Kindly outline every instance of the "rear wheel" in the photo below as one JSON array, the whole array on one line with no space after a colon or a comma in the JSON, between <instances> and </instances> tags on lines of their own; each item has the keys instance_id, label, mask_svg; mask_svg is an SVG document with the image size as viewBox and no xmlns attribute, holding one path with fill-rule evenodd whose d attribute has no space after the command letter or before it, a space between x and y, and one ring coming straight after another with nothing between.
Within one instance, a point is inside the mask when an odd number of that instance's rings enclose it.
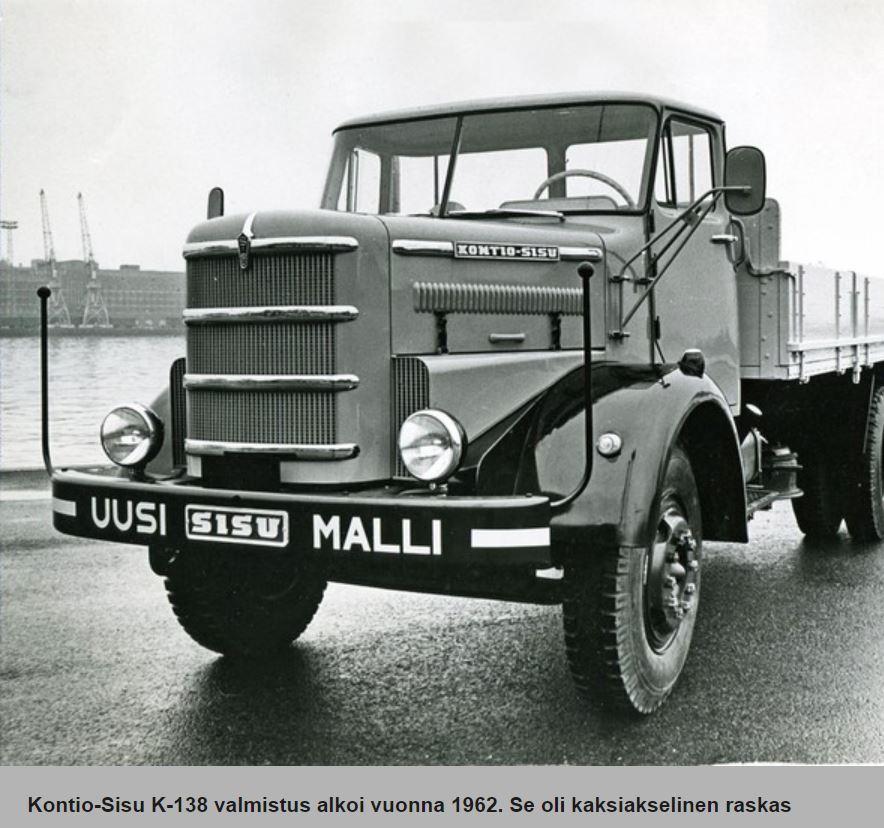
<instances>
[{"instance_id":1,"label":"rear wheel","mask_svg":"<svg viewBox=\"0 0 884 828\"><path fill-rule=\"evenodd\" d=\"M283 650L305 630L321 603L326 585L324 566L317 559L294 559L289 555L237 549L227 552L187 549L164 570L167 595L178 621L194 641L211 650L230 656L265 656Z\"/></svg>"},{"instance_id":2,"label":"rear wheel","mask_svg":"<svg viewBox=\"0 0 884 828\"><path fill-rule=\"evenodd\" d=\"M846 495L846 517L848 529L854 538L861 541L876 541L884 539L884 464L882 460L882 448L884 444L884 388L876 390L871 403L863 450L856 453L857 461L851 464L848 489Z\"/></svg>"},{"instance_id":3,"label":"rear wheel","mask_svg":"<svg viewBox=\"0 0 884 828\"><path fill-rule=\"evenodd\" d=\"M813 454L809 452L799 452L799 462L802 467L798 474L798 486L803 492L803 496L792 500L792 506L799 528L806 537L816 540L833 539L837 534L843 518L843 501L844 493L836 464L833 459L823 454Z\"/></svg>"},{"instance_id":4,"label":"rear wheel","mask_svg":"<svg viewBox=\"0 0 884 828\"><path fill-rule=\"evenodd\" d=\"M585 554L566 567L563 614L566 648L571 673L579 692L594 700L647 714L657 709L672 691L684 665L694 629L699 596L702 527L699 496L687 454L677 445L672 451L658 496L655 537L647 548L622 547L604 550L585 550Z\"/></svg>"}]
</instances>

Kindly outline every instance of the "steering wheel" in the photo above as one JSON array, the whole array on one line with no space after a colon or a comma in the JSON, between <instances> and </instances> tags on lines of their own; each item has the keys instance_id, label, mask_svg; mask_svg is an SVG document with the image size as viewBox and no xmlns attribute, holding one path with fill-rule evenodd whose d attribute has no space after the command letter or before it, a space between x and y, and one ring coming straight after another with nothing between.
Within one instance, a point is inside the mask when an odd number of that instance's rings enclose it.
<instances>
[{"instance_id":1,"label":"steering wheel","mask_svg":"<svg viewBox=\"0 0 884 828\"><path fill-rule=\"evenodd\" d=\"M534 194L533 199L538 200L543 191L552 184L570 177L580 176L595 179L609 186L617 192L625 201L628 207L635 208L636 204L626 189L619 183L613 179L599 172L588 169L568 169L554 174L545 179L540 185Z\"/></svg>"}]
</instances>

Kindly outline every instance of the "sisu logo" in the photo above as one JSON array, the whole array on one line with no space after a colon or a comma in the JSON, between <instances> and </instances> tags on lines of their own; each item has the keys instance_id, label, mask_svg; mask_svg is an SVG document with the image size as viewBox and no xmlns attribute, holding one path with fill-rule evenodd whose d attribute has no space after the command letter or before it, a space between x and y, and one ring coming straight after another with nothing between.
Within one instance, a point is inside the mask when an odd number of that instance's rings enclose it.
<instances>
[{"instance_id":1,"label":"sisu logo","mask_svg":"<svg viewBox=\"0 0 884 828\"><path fill-rule=\"evenodd\" d=\"M431 555L442 555L442 528L440 520L431 520L429 536L420 538L430 543L416 543L412 533L412 520L403 518L398 524L399 532L395 542L391 540L389 523L386 531L381 518L363 519L353 516L345 526L340 516L334 515L326 520L322 515L313 514L313 548L319 550L323 548L324 542L328 542L333 551L350 551L357 549L368 552Z\"/></svg>"},{"instance_id":2,"label":"sisu logo","mask_svg":"<svg viewBox=\"0 0 884 828\"><path fill-rule=\"evenodd\" d=\"M284 511L256 509L243 509L227 507L190 505L186 507L186 534L189 539L219 542L281 547L288 545L288 514Z\"/></svg>"},{"instance_id":3,"label":"sisu logo","mask_svg":"<svg viewBox=\"0 0 884 828\"><path fill-rule=\"evenodd\" d=\"M166 505L143 501L119 500L115 498L106 497L102 498L91 497L91 517L94 524L98 529L105 529L111 526L124 533L133 530L138 534L166 536Z\"/></svg>"},{"instance_id":4,"label":"sisu logo","mask_svg":"<svg viewBox=\"0 0 884 828\"><path fill-rule=\"evenodd\" d=\"M560 258L559 248L555 246L541 245L508 244L502 243L490 244L484 243L455 242L455 258L480 259L490 258L517 261L556 261Z\"/></svg>"}]
</instances>

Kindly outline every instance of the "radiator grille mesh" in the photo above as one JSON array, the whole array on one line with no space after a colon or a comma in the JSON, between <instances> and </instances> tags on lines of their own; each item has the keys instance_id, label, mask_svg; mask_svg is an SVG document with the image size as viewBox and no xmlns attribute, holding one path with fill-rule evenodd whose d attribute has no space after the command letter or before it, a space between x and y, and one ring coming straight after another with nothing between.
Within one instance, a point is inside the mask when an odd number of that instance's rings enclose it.
<instances>
[{"instance_id":1,"label":"radiator grille mesh","mask_svg":"<svg viewBox=\"0 0 884 828\"><path fill-rule=\"evenodd\" d=\"M196 439L215 440L235 442L320 444L336 443L335 424L335 395L320 392L190 390L189 395L190 414L189 437Z\"/></svg>"},{"instance_id":2,"label":"radiator grille mesh","mask_svg":"<svg viewBox=\"0 0 884 828\"><path fill-rule=\"evenodd\" d=\"M409 357L393 358L393 385L394 431L392 443L393 447L395 473L397 477L409 477L398 453L398 433L405 419L413 413L429 406L429 380L427 367L420 359Z\"/></svg>"},{"instance_id":3,"label":"radiator grille mesh","mask_svg":"<svg viewBox=\"0 0 884 828\"><path fill-rule=\"evenodd\" d=\"M319 444L336 443L336 404L334 392L211 390L188 389L188 436L193 439L231 442ZM194 325L188 328L187 372L220 374L336 374L336 326L332 323L268 322ZM322 254L254 255L249 271L240 270L236 256L218 256L190 259L187 264L188 308L335 304L334 255Z\"/></svg>"},{"instance_id":4,"label":"radiator grille mesh","mask_svg":"<svg viewBox=\"0 0 884 828\"><path fill-rule=\"evenodd\" d=\"M233 324L191 326L188 332L188 363L192 373L265 374L329 374L335 372L335 323L235 323Z\"/></svg>"},{"instance_id":5,"label":"radiator grille mesh","mask_svg":"<svg viewBox=\"0 0 884 828\"><path fill-rule=\"evenodd\" d=\"M190 259L187 264L187 307L194 308L259 306L265 305L335 304L334 259L333 254L287 254L283 255L255 255L248 271L241 271L236 257L220 256Z\"/></svg>"}]
</instances>

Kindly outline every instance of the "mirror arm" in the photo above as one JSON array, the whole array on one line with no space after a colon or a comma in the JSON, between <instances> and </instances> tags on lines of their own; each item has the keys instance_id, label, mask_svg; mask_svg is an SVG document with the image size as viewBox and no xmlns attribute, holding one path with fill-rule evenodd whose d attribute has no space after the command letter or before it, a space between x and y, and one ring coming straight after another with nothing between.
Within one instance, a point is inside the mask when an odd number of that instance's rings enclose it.
<instances>
[{"instance_id":1,"label":"mirror arm","mask_svg":"<svg viewBox=\"0 0 884 828\"><path fill-rule=\"evenodd\" d=\"M658 242L680 222L685 222L687 216L695 210L703 201L712 196L713 206L722 193L732 191L747 192L750 188L742 186L720 186L711 188L702 194L683 210L662 230L657 233L644 245L635 252L624 264L619 275L614 277L613 281L625 281L628 268L644 253L651 247Z\"/></svg>"},{"instance_id":2,"label":"mirror arm","mask_svg":"<svg viewBox=\"0 0 884 828\"><path fill-rule=\"evenodd\" d=\"M654 277L648 285L646 289L623 319L621 320L619 334L622 338L624 328L634 316L644 302L650 295L656 285L665 274L678 255L696 231L703 220L715 206L724 188L715 188L697 200L700 201L710 193L714 193L713 198L700 215L664 266ZM676 235L656 257L652 261L656 263L659 259L680 235Z\"/></svg>"}]
</instances>

